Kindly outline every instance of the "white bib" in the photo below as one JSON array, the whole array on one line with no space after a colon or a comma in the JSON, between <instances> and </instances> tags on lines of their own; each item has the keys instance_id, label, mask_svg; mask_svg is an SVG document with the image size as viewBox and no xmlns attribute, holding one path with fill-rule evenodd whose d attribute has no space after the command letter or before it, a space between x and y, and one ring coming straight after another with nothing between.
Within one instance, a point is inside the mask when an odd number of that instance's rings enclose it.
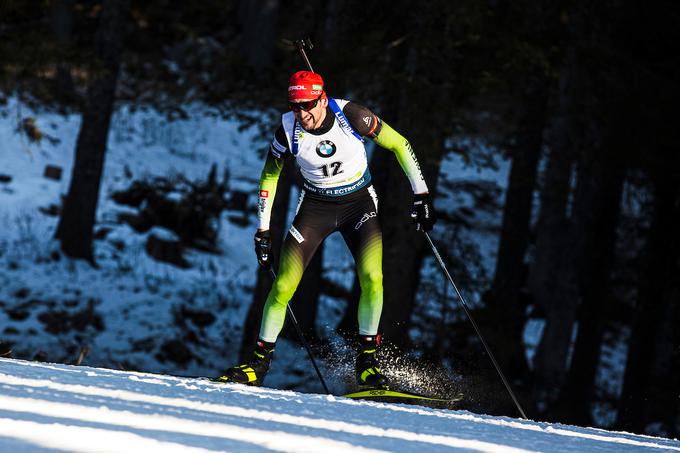
<instances>
[{"instance_id":1,"label":"white bib","mask_svg":"<svg viewBox=\"0 0 680 453\"><path fill-rule=\"evenodd\" d=\"M345 128L340 125L337 115L329 132L320 135L316 135L304 130L296 121L293 112L287 112L282 117L282 123L288 142L288 148L293 154L305 180L312 188L320 189L320 193L331 195L342 195L364 186L365 184L355 185L364 178L366 184L370 179L366 152L363 142L353 133L348 123ZM335 101L341 111L348 101L337 99ZM293 145L297 138L297 146Z\"/></svg>"}]
</instances>

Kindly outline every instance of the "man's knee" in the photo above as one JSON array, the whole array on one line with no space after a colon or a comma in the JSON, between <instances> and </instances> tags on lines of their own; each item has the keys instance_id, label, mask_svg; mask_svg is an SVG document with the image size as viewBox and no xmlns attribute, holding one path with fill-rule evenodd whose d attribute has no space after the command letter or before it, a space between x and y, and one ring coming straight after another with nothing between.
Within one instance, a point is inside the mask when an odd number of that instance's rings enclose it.
<instances>
[{"instance_id":1,"label":"man's knee","mask_svg":"<svg viewBox=\"0 0 680 453\"><path fill-rule=\"evenodd\" d=\"M381 268L367 271L361 273L360 278L360 283L362 291L368 291L373 292L378 291L382 291L383 276Z\"/></svg>"},{"instance_id":2,"label":"man's knee","mask_svg":"<svg viewBox=\"0 0 680 453\"><path fill-rule=\"evenodd\" d=\"M278 278L273 286L274 297L277 302L285 305L292 297L296 289L297 285L293 282Z\"/></svg>"}]
</instances>

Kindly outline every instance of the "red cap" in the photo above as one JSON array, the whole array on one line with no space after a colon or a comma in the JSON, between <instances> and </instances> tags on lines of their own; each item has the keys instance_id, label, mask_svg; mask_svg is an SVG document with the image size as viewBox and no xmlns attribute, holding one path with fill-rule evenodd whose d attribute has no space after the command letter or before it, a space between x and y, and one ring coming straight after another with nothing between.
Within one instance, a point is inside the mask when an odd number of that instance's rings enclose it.
<instances>
[{"instance_id":1,"label":"red cap","mask_svg":"<svg viewBox=\"0 0 680 453\"><path fill-rule=\"evenodd\" d=\"M318 98L323 92L324 88L324 83L322 78L319 74L308 71L298 71L291 76L288 89L288 97L289 101L294 102L305 100L310 100Z\"/></svg>"}]
</instances>

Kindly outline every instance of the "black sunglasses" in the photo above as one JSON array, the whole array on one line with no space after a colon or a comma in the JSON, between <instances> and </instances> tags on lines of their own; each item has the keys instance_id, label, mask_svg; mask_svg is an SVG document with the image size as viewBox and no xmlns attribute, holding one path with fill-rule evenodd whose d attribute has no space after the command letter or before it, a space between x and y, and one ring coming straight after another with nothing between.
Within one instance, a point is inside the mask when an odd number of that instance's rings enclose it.
<instances>
[{"instance_id":1,"label":"black sunglasses","mask_svg":"<svg viewBox=\"0 0 680 453\"><path fill-rule=\"evenodd\" d=\"M295 103L289 102L289 109L295 112L298 112L302 110L308 111L314 108L322 98L323 94L317 98L313 100Z\"/></svg>"}]
</instances>

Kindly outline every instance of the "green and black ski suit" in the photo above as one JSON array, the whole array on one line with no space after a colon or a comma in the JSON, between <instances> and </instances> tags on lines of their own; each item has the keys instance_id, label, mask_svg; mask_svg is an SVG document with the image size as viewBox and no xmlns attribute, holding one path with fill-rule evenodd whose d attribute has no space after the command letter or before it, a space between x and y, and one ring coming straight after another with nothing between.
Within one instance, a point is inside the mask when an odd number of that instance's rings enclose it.
<instances>
[{"instance_id":1,"label":"green and black ski suit","mask_svg":"<svg viewBox=\"0 0 680 453\"><path fill-rule=\"evenodd\" d=\"M268 231L272 205L278 180L285 158L292 156L300 168L304 181L295 217L282 247L278 275L266 300L259 337L262 341L275 342L283 325L287 305L301 280L303 272L317 248L330 233L340 231L354 258L361 289L358 315L359 335L376 335L383 304L382 269L382 235L378 217L378 199L372 186L364 142L366 136L383 148L393 152L409 180L414 193L429 192L415 155L408 141L368 109L352 102L328 97L326 116L320 128L310 131L304 130L296 120L293 111L283 114L281 123L272 142L261 177L259 190L258 229Z\"/></svg>"}]
</instances>

